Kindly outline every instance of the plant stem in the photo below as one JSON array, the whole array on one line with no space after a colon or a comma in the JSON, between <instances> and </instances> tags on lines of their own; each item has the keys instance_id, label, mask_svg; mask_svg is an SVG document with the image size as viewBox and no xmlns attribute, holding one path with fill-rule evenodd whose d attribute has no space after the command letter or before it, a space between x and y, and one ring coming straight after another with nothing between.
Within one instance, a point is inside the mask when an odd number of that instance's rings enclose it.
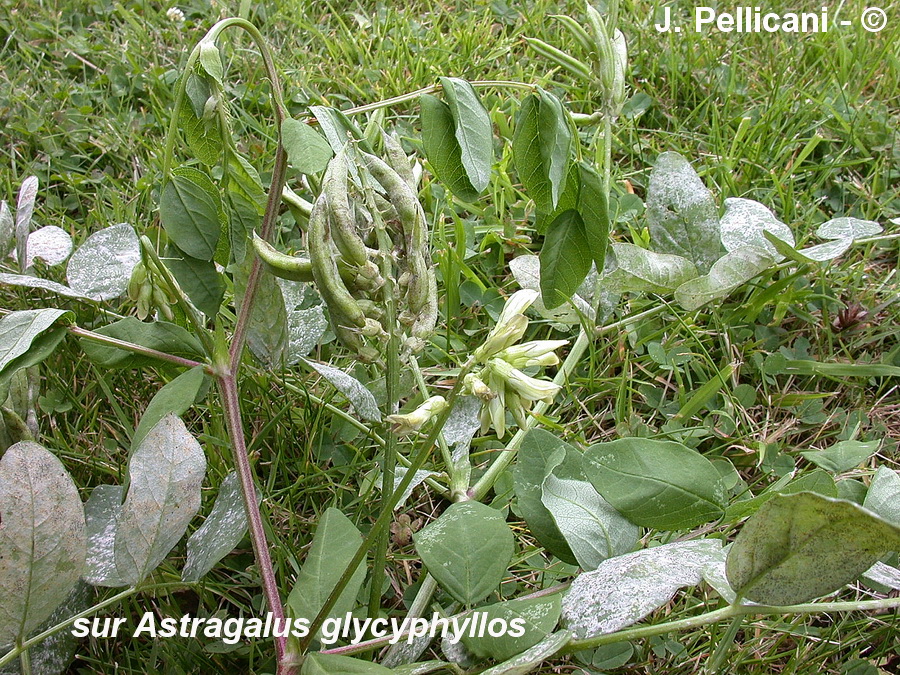
<instances>
[{"instance_id":1,"label":"plant stem","mask_svg":"<svg viewBox=\"0 0 900 675\"><path fill-rule=\"evenodd\" d=\"M326 618L345 587L370 548L387 525L394 508L413 479L416 471L421 469L433 449L438 433L446 422L462 387L464 377L475 365L475 359L470 357L460 370L456 384L447 397L448 406L435 421L431 431L416 451L411 461L411 465L385 505L385 508L352 558L340 579L311 623L307 636L300 640L300 654L306 653L314 636Z\"/></svg>"},{"instance_id":2,"label":"plant stem","mask_svg":"<svg viewBox=\"0 0 900 675\"><path fill-rule=\"evenodd\" d=\"M256 494L254 473L247 454L239 402L237 384L233 374L228 373L217 376L217 383L225 414L226 427L232 446L232 452L241 487L241 492L248 521L248 526L253 550L268 607L275 619L284 619L284 613L267 543L263 521ZM285 674L293 670L283 664L286 645L286 637L275 637L278 674Z\"/></svg>"},{"instance_id":3,"label":"plant stem","mask_svg":"<svg viewBox=\"0 0 900 675\"><path fill-rule=\"evenodd\" d=\"M210 365L174 355L140 345L97 333L77 326L72 326L67 329L74 336L121 349L137 354L153 358L189 368L205 366L211 374Z\"/></svg>"},{"instance_id":4,"label":"plant stem","mask_svg":"<svg viewBox=\"0 0 900 675\"><path fill-rule=\"evenodd\" d=\"M398 411L400 365L399 358L400 344L397 321L397 307L391 251L392 243L382 220L377 217L376 224L376 231L381 260L381 274L385 281L382 291L382 298L385 310L384 321L388 334L386 353L386 372L385 379L386 389L385 416L394 414ZM385 529L376 540L374 549L372 574L370 576L370 591L368 611L368 617L377 617L380 609L382 580L387 574L386 562L389 533ZM379 518L390 518L393 507L390 497L393 490L397 451L397 436L385 425L386 442L383 449L381 513Z\"/></svg>"},{"instance_id":5,"label":"plant stem","mask_svg":"<svg viewBox=\"0 0 900 675\"><path fill-rule=\"evenodd\" d=\"M10 663L19 656L22 650L26 650L70 626L78 619L85 618L109 606L113 605L130 596L142 591L170 588L182 588L192 585L182 582L169 582L129 588L74 615L18 644L14 649L0 657L0 667Z\"/></svg>"},{"instance_id":6,"label":"plant stem","mask_svg":"<svg viewBox=\"0 0 900 675\"><path fill-rule=\"evenodd\" d=\"M18 641L21 650L19 654L21 675L32 675L32 670L31 665L30 654L27 648L21 648L21 641Z\"/></svg>"},{"instance_id":7,"label":"plant stem","mask_svg":"<svg viewBox=\"0 0 900 675\"><path fill-rule=\"evenodd\" d=\"M615 642L626 641L695 628L725 620L752 615L793 615L834 612L880 610L900 607L900 596L878 600L823 603L810 603L786 606L748 605L733 605L697 616L671 622L649 626L643 626L585 639L573 639L558 654L565 654L597 647Z\"/></svg>"}]
</instances>

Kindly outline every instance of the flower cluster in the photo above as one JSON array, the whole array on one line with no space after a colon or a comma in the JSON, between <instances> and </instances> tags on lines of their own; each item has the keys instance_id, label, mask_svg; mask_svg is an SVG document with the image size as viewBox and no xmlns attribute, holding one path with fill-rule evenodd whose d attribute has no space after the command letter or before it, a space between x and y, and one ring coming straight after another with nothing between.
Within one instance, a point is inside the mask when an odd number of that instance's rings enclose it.
<instances>
[{"instance_id":1,"label":"flower cluster","mask_svg":"<svg viewBox=\"0 0 900 675\"><path fill-rule=\"evenodd\" d=\"M538 340L517 344L527 330L528 320L524 312L536 300L538 292L525 288L509 297L496 324L484 343L474 353L477 362L484 365L478 372L467 375L464 380L464 391L481 399L484 403L481 414L482 434L492 426L500 439L506 434L506 409L510 411L519 427L524 429L528 412L535 401L551 402L561 387L552 382L535 378L521 372L522 368L551 366L560 363L555 350L567 344L568 340Z\"/></svg>"},{"instance_id":2,"label":"flower cluster","mask_svg":"<svg viewBox=\"0 0 900 675\"><path fill-rule=\"evenodd\" d=\"M176 7L170 7L166 13L167 18L174 23L182 23L185 21L185 17L184 12L180 9Z\"/></svg>"}]
</instances>

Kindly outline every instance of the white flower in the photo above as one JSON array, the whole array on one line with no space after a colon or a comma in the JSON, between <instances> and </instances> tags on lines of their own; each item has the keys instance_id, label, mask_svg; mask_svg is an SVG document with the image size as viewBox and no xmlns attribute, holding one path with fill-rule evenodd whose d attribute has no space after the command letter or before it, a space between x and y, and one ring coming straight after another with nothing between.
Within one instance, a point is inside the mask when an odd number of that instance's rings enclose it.
<instances>
[{"instance_id":1,"label":"white flower","mask_svg":"<svg viewBox=\"0 0 900 675\"><path fill-rule=\"evenodd\" d=\"M393 432L400 434L408 434L418 430L422 427L424 423L445 410L447 406L446 400L441 396L432 396L411 412L406 414L387 415L386 420L393 424Z\"/></svg>"},{"instance_id":2,"label":"white flower","mask_svg":"<svg viewBox=\"0 0 900 675\"><path fill-rule=\"evenodd\" d=\"M180 9L176 7L170 7L166 13L167 18L171 21L175 23L181 23L185 21L185 17L184 12Z\"/></svg>"},{"instance_id":3,"label":"white flower","mask_svg":"<svg viewBox=\"0 0 900 675\"><path fill-rule=\"evenodd\" d=\"M555 350L567 344L568 340L538 340L517 344L527 330L528 320L524 313L539 295L535 290L523 289L508 298L495 327L491 330L483 344L473 353L478 362L484 364L480 371L466 375L464 379L464 391L483 400L481 415L482 434L493 427L500 439L506 434L506 410L510 412L520 428L525 428L532 403L536 401L551 402L561 387L549 381L526 375L519 368L553 366L560 362Z\"/></svg>"}]
</instances>

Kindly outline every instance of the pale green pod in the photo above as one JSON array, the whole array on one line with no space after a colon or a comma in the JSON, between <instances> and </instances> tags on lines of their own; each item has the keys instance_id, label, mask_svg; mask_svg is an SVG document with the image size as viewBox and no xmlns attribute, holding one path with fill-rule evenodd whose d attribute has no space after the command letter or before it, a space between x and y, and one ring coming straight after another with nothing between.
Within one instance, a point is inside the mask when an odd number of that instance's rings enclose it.
<instances>
[{"instance_id":1,"label":"pale green pod","mask_svg":"<svg viewBox=\"0 0 900 675\"><path fill-rule=\"evenodd\" d=\"M405 153L399 140L395 135L382 131L382 137L387 158L387 162L406 183L411 190L415 191L416 187L416 183L409 160Z\"/></svg>"},{"instance_id":2,"label":"pale green pod","mask_svg":"<svg viewBox=\"0 0 900 675\"><path fill-rule=\"evenodd\" d=\"M279 278L296 281L313 282L312 263L309 258L288 255L279 251L273 246L254 233L253 238L254 249L262 264L268 272Z\"/></svg>"},{"instance_id":3,"label":"pale green pod","mask_svg":"<svg viewBox=\"0 0 900 675\"><path fill-rule=\"evenodd\" d=\"M338 249L347 261L356 265L364 265L368 260L366 247L356 228L355 218L350 206L348 182L348 171L346 155L346 150L342 150L332 160L329 164L324 177L323 190L329 208L330 228L333 240Z\"/></svg>"}]
</instances>

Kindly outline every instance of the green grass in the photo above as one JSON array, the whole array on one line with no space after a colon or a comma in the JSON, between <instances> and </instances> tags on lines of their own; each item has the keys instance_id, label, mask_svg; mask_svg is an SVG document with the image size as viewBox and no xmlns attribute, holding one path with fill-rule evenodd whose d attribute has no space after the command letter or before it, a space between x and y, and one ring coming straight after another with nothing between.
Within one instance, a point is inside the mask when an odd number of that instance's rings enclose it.
<instances>
[{"instance_id":1,"label":"green grass","mask_svg":"<svg viewBox=\"0 0 900 675\"><path fill-rule=\"evenodd\" d=\"M778 374L772 355L829 362L900 363L897 243L893 240L856 247L833 264L766 273L717 309L685 314L675 309L596 342L548 420L569 441L583 445L625 434L663 434L733 461L745 483L758 488L793 468L810 469L798 451L827 446L840 438L886 439L877 463L897 468L900 406L895 378ZM767 205L805 241L817 225L838 214L881 221L900 217L900 22L895 10L885 31L872 35L857 27L816 35L659 35L652 28L658 3L633 0L623 12L622 27L629 40L631 99L619 124L614 145L615 189L644 195L649 169L658 152L675 149L690 160L717 197L751 197ZM11 202L22 179L34 173L42 180L35 222L62 226L79 241L96 229L121 221L146 229L157 224L154 193L179 65L210 24L238 7L199 0L183 7L189 21L182 27L168 21L160 3L28 1L0 6L0 164L0 196ZM292 114L301 115L309 104L353 107L430 85L441 75L536 82L558 94L577 112L592 112L599 95L534 56L521 37L534 36L578 51L549 14L583 14L578 2L313 3L290 1L252 5L250 17L274 46ZM338 505L366 530L377 512L364 480L378 468L368 439L325 409L308 403L287 386L309 387L326 400L333 394L301 371L281 378L255 371L242 382L242 395L278 578L286 585L298 571L320 512ZM43 373L42 440L60 455L86 496L93 485L121 481L129 436L149 398L172 371L102 372L90 365L72 340ZM442 271L448 280L471 280L453 296L441 341L459 351L476 346L499 294L515 287L505 262L528 246L516 234L536 238L528 207L516 185L491 186L503 203L481 203L475 216L458 209L459 222L444 218ZM728 661L732 673L844 673L859 658L895 673L897 615L752 619L741 628ZM81 647L70 673L144 673L267 672L270 646L264 642L213 654L199 641L130 641L97 640ZM256 614L263 599L247 541L194 590L131 599L120 610L137 614L152 606L162 614ZM266 172L274 145L262 67L244 39L227 49L228 86L242 149ZM616 673L698 673L725 626L634 643L633 655ZM209 498L230 467L224 421L200 404L186 418L207 449ZM413 546L396 542L390 552L393 585L384 607L401 608L419 571ZM543 558L526 558L505 587L521 590L548 584ZM685 419L678 413L727 362L736 366L714 397ZM440 499L419 489L404 509L413 521L428 522L442 508ZM653 616L653 622L695 614L705 590L693 590ZM183 545L153 577L158 582L178 580ZM631 297L618 306L617 316L657 305L657 297ZM37 306L34 296L2 289L4 308ZM401 131L417 127L415 105L391 111ZM614 235L620 241L640 237L642 224L623 220ZM501 444L481 438L474 449L481 461L492 457ZM542 672L573 672L586 665L571 657ZM79 321L88 328L108 321L79 307ZM454 256L467 226L473 256ZM507 106L508 92L486 92L486 103ZM854 0L843 5L845 15L857 15L866 2ZM866 312L858 321L838 316L848 306ZM844 477L866 480L872 467L862 467ZM437 349L422 362L436 374ZM862 590L843 592L841 598L868 597ZM534 337L546 337L552 329L539 325Z\"/></svg>"}]
</instances>

